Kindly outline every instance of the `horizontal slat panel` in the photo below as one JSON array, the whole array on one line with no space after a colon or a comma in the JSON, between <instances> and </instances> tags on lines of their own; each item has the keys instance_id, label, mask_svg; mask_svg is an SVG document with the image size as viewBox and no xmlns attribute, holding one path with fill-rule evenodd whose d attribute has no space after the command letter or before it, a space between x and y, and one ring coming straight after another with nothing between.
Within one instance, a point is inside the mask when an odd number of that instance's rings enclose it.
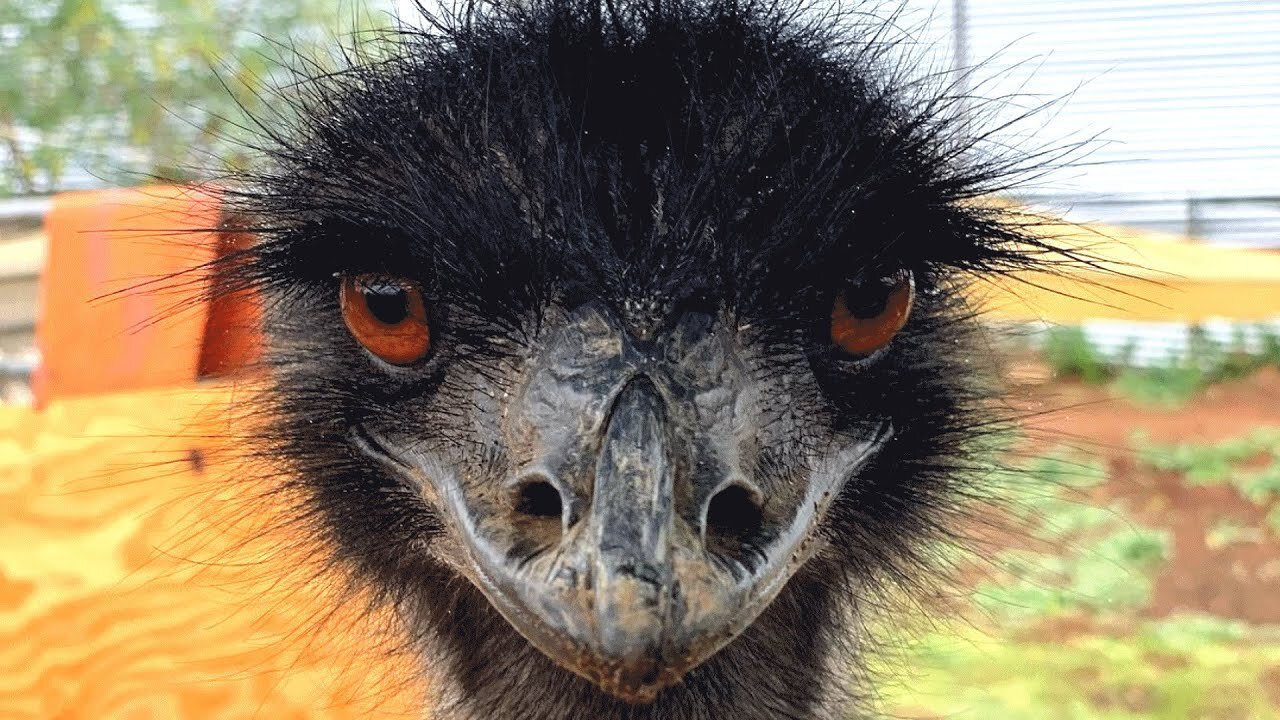
<instances>
[{"instance_id":1,"label":"horizontal slat panel","mask_svg":"<svg viewBox=\"0 0 1280 720\"><path fill-rule=\"evenodd\" d=\"M34 339L34 326L30 327L18 328L8 331L0 330L0 353L20 353L31 350L35 346Z\"/></svg>"},{"instance_id":2,"label":"horizontal slat panel","mask_svg":"<svg viewBox=\"0 0 1280 720\"><path fill-rule=\"evenodd\" d=\"M0 332L9 332L17 329L34 327L37 313L38 277L34 276L10 278L0 277Z\"/></svg>"},{"instance_id":3,"label":"horizontal slat panel","mask_svg":"<svg viewBox=\"0 0 1280 720\"><path fill-rule=\"evenodd\" d=\"M1051 207L1070 206L1072 220L1097 220L1184 232L1189 228L1211 241L1280 246L1280 12L1280 0L1078 0L1068 3L1031 3L1020 0L964 0L964 62L979 65L969 85L982 97L1024 94L994 116L997 122L1042 102L1058 99L1050 108L1012 130L1040 141L1078 141L1099 134L1078 165L1039 178L1034 194ZM941 64L955 63L956 36L953 12L958 0L910 0L906 23L918 29L922 41L936 45L929 58ZM1235 195L1265 198L1231 206L1230 211L1206 205L1190 210L1185 198L1229 198ZM1112 199L1132 197L1135 203L1107 208L1079 201L1081 196ZM1162 196L1176 201L1148 205L1147 199Z\"/></svg>"}]
</instances>

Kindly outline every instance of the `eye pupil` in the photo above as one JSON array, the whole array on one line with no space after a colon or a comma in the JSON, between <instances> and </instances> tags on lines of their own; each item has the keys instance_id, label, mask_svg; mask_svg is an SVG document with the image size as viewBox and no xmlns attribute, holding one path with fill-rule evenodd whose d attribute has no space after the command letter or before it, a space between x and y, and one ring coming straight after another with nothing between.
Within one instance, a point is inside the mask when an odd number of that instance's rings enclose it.
<instances>
[{"instance_id":1,"label":"eye pupil","mask_svg":"<svg viewBox=\"0 0 1280 720\"><path fill-rule=\"evenodd\" d=\"M860 319L871 319L879 316L885 311L893 286L882 280L851 288L845 297L851 315Z\"/></svg>"},{"instance_id":2,"label":"eye pupil","mask_svg":"<svg viewBox=\"0 0 1280 720\"><path fill-rule=\"evenodd\" d=\"M409 315L408 294L403 286L383 283L365 285L362 289L364 300L370 312L378 321L387 325L394 325L404 321Z\"/></svg>"}]
</instances>

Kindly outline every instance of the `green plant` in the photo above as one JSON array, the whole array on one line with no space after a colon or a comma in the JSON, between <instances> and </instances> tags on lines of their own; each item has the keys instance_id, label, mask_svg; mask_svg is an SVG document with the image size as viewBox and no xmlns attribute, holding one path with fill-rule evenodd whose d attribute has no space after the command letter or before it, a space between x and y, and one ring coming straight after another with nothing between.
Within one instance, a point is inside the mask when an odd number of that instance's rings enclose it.
<instances>
[{"instance_id":1,"label":"green plant","mask_svg":"<svg viewBox=\"0 0 1280 720\"><path fill-rule=\"evenodd\" d=\"M1257 354L1263 363L1275 367L1280 367L1280 330L1271 325L1260 324L1257 328L1260 348Z\"/></svg>"},{"instance_id":2,"label":"green plant","mask_svg":"<svg viewBox=\"0 0 1280 720\"><path fill-rule=\"evenodd\" d=\"M1122 502L1100 508L1095 498L1106 495L1107 465L1097 457L1061 449L1009 469L1005 483L1020 494L1014 510L1027 529L1028 541L997 555L998 572L981 584L973 599L980 614L915 636L904 657L876 657L876 671L901 682L886 685L882 708L893 717L963 717L1038 720L1190 720L1194 718L1268 718L1280 716L1280 700L1269 689L1280 663L1280 628L1203 615L1178 615L1158 620L1139 620L1149 603L1154 581L1173 551L1170 532L1137 524ZM1213 444L1157 444L1138 434L1133 442L1142 464L1195 475L1199 482L1240 482L1240 478L1261 476L1242 467L1262 453L1280 453L1280 429L1262 428L1245 436ZM1266 531L1223 520L1209 530L1208 542L1215 546L1260 540ZM1267 518L1273 532L1280 534L1279 505Z\"/></svg>"},{"instance_id":3,"label":"green plant","mask_svg":"<svg viewBox=\"0 0 1280 720\"><path fill-rule=\"evenodd\" d=\"M1280 505L1277 505L1270 510L1267 516L1266 521L1273 534L1280 535Z\"/></svg>"},{"instance_id":4,"label":"green plant","mask_svg":"<svg viewBox=\"0 0 1280 720\"><path fill-rule=\"evenodd\" d=\"M887 716L913 718L992 718L1002 720L1192 720L1198 718L1275 718L1280 711L1280 703L1270 690L1270 679L1280 662L1280 642L1269 629L1214 617L1191 615L1133 624L1126 632L1083 633L1062 637L1027 635L970 626L948 627L919 638L908 655L887 668L875 668L888 676L904 676L898 685L888 685L881 704Z\"/></svg>"},{"instance_id":5,"label":"green plant","mask_svg":"<svg viewBox=\"0 0 1280 720\"><path fill-rule=\"evenodd\" d=\"M1092 383L1101 383L1114 377L1114 365L1098 351L1089 341L1086 334L1082 328L1069 326L1050 327L1045 336L1041 351L1044 358L1055 377L1077 378Z\"/></svg>"},{"instance_id":6,"label":"green plant","mask_svg":"<svg viewBox=\"0 0 1280 720\"><path fill-rule=\"evenodd\" d=\"M1257 472L1242 471L1238 476L1238 486L1242 494L1255 503L1262 504L1268 502L1273 498L1280 497L1280 456L1276 456L1269 465Z\"/></svg>"},{"instance_id":7,"label":"green plant","mask_svg":"<svg viewBox=\"0 0 1280 720\"><path fill-rule=\"evenodd\" d=\"M1055 377L1079 379L1094 384L1110 384L1116 392L1143 404L1163 406L1177 406L1185 403L1206 387L1216 383L1246 376L1265 366L1280 367L1280 335L1271 325L1259 324L1252 329L1257 341L1257 348L1250 350L1245 326L1234 327L1231 342L1219 342L1198 326L1190 327L1186 351L1168 356L1163 362L1139 367L1131 364L1134 342L1110 357L1093 346L1083 328L1070 326L1053 327L1045 332L1041 347L1042 356Z\"/></svg>"},{"instance_id":8,"label":"green plant","mask_svg":"<svg viewBox=\"0 0 1280 720\"><path fill-rule=\"evenodd\" d=\"M1106 466L1098 459L1077 453L1062 451L1032 459L1012 472L1009 485L1019 493L1013 507L1024 523L1032 547L1001 552L995 563L1005 571L980 587L976 597L979 606L992 615L1016 623L1070 612L1105 613L1138 609L1148 603L1154 577L1169 555L1172 538L1168 531L1138 526L1127 514L1122 504L1101 508L1082 495L1107 480Z\"/></svg>"},{"instance_id":9,"label":"green plant","mask_svg":"<svg viewBox=\"0 0 1280 720\"><path fill-rule=\"evenodd\" d=\"M1189 401L1209 383L1204 372L1197 367L1179 364L1172 361L1165 365L1140 368L1124 368L1117 373L1112 386L1117 393L1140 404L1167 407L1177 407Z\"/></svg>"},{"instance_id":10,"label":"green plant","mask_svg":"<svg viewBox=\"0 0 1280 720\"><path fill-rule=\"evenodd\" d=\"M283 66L281 41L304 52L337 33L374 25L376 2L360 1L371 12L357 13L327 0L31 0L0 3L0 126L0 194L52 192L61 186L69 167L81 167L103 180L133 184L146 175L163 180L192 180L222 169L211 158L236 162L247 116L263 105L260 90Z\"/></svg>"},{"instance_id":11,"label":"green plant","mask_svg":"<svg viewBox=\"0 0 1280 720\"><path fill-rule=\"evenodd\" d=\"M1246 436L1208 444L1183 443L1167 444L1152 443L1143 433L1135 433L1132 443L1140 463L1157 470L1182 473L1190 484L1205 485L1231 483L1244 496L1257 503L1265 503L1274 495L1280 495L1280 428L1257 428ZM1262 457L1269 457L1270 461L1260 470L1250 470L1242 465Z\"/></svg>"},{"instance_id":12,"label":"green plant","mask_svg":"<svg viewBox=\"0 0 1280 720\"><path fill-rule=\"evenodd\" d=\"M1207 532L1205 538L1205 545L1212 549L1221 549L1232 545L1262 542L1265 538L1265 531L1261 528L1248 526L1233 520L1223 519L1215 523Z\"/></svg>"}]
</instances>

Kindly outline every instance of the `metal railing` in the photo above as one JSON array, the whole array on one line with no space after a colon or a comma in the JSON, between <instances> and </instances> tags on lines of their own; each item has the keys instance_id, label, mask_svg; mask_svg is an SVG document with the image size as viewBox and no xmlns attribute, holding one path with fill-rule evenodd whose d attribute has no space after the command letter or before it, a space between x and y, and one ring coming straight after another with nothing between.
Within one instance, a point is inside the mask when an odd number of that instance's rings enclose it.
<instances>
[{"instance_id":1,"label":"metal railing","mask_svg":"<svg viewBox=\"0 0 1280 720\"><path fill-rule=\"evenodd\" d=\"M52 198L47 196L38 196L34 197L20 197L0 199L0 223L10 223L26 221L33 221L38 222L48 211L52 203Z\"/></svg>"},{"instance_id":2,"label":"metal railing","mask_svg":"<svg viewBox=\"0 0 1280 720\"><path fill-rule=\"evenodd\" d=\"M1085 223L1098 222L1145 230L1182 235L1205 244L1274 249L1280 248L1280 196L1222 197L1171 197L1131 195L1089 196L1059 194L1025 195L1023 201L1064 214L1071 220Z\"/></svg>"},{"instance_id":3,"label":"metal railing","mask_svg":"<svg viewBox=\"0 0 1280 720\"><path fill-rule=\"evenodd\" d=\"M15 354L0 354L0 403L30 403L32 398L31 391L31 378L39 363L38 353L33 349Z\"/></svg>"}]
</instances>

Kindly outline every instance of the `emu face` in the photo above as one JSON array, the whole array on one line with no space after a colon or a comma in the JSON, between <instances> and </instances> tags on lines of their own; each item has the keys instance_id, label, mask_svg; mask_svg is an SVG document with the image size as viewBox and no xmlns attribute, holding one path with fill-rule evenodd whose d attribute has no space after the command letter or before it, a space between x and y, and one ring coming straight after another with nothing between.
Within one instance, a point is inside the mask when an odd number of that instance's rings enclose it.
<instances>
[{"instance_id":1,"label":"emu face","mask_svg":"<svg viewBox=\"0 0 1280 720\"><path fill-rule=\"evenodd\" d=\"M884 579L911 578L965 488L966 444L990 425L963 287L972 273L1025 264L1026 238L968 199L999 183L1010 165L974 159L974 140L955 133L946 102L906 95L879 49L820 24L803 25L775 5L681 3L608 5L551 2L471 16L436 33L395 38L390 56L305 85L292 126L273 135L272 165L247 181L241 198L261 241L238 270L267 297L274 426L264 441L308 500L302 511L353 575L399 607L411 634L442 655L468 698L545 677L547 693L571 686L541 672L528 646L617 699L696 712L695 690L757 698L765 717L811 717L817 690L778 687L825 664L845 627L840 619Z\"/></svg>"},{"instance_id":2,"label":"emu face","mask_svg":"<svg viewBox=\"0 0 1280 720\"><path fill-rule=\"evenodd\" d=\"M830 504L892 434L892 419L869 408L839 419L819 400L823 391L811 359L794 350L786 359L760 335L796 328L764 328L741 317L726 297L669 299L636 289L624 297L552 300L521 336L496 335L487 342L509 346L509 355L484 368L467 368L463 358L451 358L435 393L407 397L383 415L352 423L352 444L407 485L416 501L442 520L450 548L441 558L476 585L519 633L558 662L626 700L649 700L748 626L824 541L815 534ZM346 343L365 376L430 373L432 365L392 369L376 357L376 339L364 350ZM390 306L418 292L415 287L382 285L363 291ZM887 294L875 286L871 292L871 323L901 308L884 307ZM849 358L843 372L872 374L874 360ZM806 331L822 331L831 321L820 314Z\"/></svg>"}]
</instances>

